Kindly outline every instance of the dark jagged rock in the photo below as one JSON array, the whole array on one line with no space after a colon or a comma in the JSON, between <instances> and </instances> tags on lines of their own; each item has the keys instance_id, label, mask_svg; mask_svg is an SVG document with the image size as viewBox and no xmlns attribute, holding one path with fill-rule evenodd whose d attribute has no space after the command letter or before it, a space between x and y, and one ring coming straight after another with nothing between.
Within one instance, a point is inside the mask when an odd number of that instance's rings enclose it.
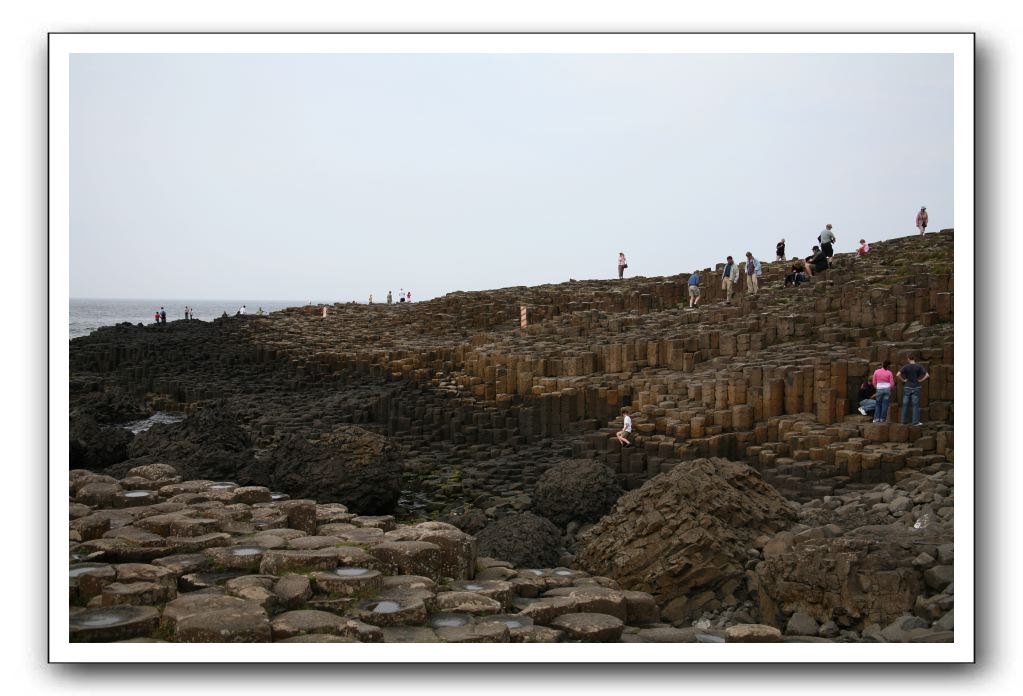
<instances>
[{"instance_id":1,"label":"dark jagged rock","mask_svg":"<svg viewBox=\"0 0 1023 696\"><path fill-rule=\"evenodd\" d=\"M267 456L268 480L273 488L288 492L291 496L314 497L320 500L343 503L355 512L366 515L388 514L394 512L400 494L402 466L398 449L381 436L356 426L342 426L313 441L297 436L286 437Z\"/></svg>"},{"instance_id":2,"label":"dark jagged rock","mask_svg":"<svg viewBox=\"0 0 1023 696\"><path fill-rule=\"evenodd\" d=\"M514 565L538 568L557 565L559 560L560 534L558 529L551 521L526 511L525 513L510 515L493 522L476 535L481 555L508 561Z\"/></svg>"},{"instance_id":3,"label":"dark jagged rock","mask_svg":"<svg viewBox=\"0 0 1023 696\"><path fill-rule=\"evenodd\" d=\"M129 431L116 427L102 427L92 415L77 415L70 418L70 468L102 469L127 459L128 449L133 437Z\"/></svg>"},{"instance_id":4,"label":"dark jagged rock","mask_svg":"<svg viewBox=\"0 0 1023 696\"><path fill-rule=\"evenodd\" d=\"M613 470L603 463L589 460L569 460L556 465L545 472L538 480L532 498L532 507L535 512L560 526L564 526L572 521L583 522L595 522L609 512L622 493Z\"/></svg>"},{"instance_id":5,"label":"dark jagged rock","mask_svg":"<svg viewBox=\"0 0 1023 696\"><path fill-rule=\"evenodd\" d=\"M180 423L172 424L158 424L134 437L128 449L131 459L107 470L114 475L122 475L134 466L162 462L171 464L187 479L207 479L235 481L244 485L264 485L267 479L255 464L251 437L242 425L237 414L223 403L204 408Z\"/></svg>"},{"instance_id":6,"label":"dark jagged rock","mask_svg":"<svg viewBox=\"0 0 1023 696\"><path fill-rule=\"evenodd\" d=\"M745 591L745 565L748 549L757 545L757 540L787 527L796 519L794 509L747 464L714 458L682 463L622 497L610 513L581 537L575 560L577 566L594 574L612 577L625 587L649 592L657 599L665 616L674 621L693 618L709 607L732 603Z\"/></svg>"}]
</instances>

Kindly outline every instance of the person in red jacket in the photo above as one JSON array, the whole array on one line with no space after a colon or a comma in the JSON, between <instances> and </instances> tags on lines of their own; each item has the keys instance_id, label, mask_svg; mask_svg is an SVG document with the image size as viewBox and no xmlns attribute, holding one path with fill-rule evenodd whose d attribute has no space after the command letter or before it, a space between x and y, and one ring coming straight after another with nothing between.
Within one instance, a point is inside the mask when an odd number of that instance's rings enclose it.
<instances>
[{"instance_id":1,"label":"person in red jacket","mask_svg":"<svg viewBox=\"0 0 1023 696\"><path fill-rule=\"evenodd\" d=\"M916 225L921 235L925 234L925 230L928 223L928 215L926 211L926 207L921 207L916 217Z\"/></svg>"}]
</instances>

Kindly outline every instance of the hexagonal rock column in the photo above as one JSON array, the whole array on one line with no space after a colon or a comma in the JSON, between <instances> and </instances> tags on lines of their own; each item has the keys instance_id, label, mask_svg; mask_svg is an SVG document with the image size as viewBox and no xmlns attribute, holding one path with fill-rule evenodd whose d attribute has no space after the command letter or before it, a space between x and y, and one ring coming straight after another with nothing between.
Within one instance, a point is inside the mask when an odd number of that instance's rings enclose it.
<instances>
[{"instance_id":1,"label":"hexagonal rock column","mask_svg":"<svg viewBox=\"0 0 1023 696\"><path fill-rule=\"evenodd\" d=\"M419 541L390 541L377 544L370 549L369 553L379 561L389 574L422 575L436 580L443 576L440 571L440 549L436 544Z\"/></svg>"},{"instance_id":2,"label":"hexagonal rock column","mask_svg":"<svg viewBox=\"0 0 1023 696\"><path fill-rule=\"evenodd\" d=\"M725 632L726 636L726 642L733 643L756 643L781 642L781 631L774 627L761 624L738 624L726 628Z\"/></svg>"},{"instance_id":3,"label":"hexagonal rock column","mask_svg":"<svg viewBox=\"0 0 1023 696\"><path fill-rule=\"evenodd\" d=\"M160 612L153 607L143 606L119 606L72 611L70 618L70 641L75 642L108 642L147 636L157 629L160 619Z\"/></svg>"},{"instance_id":4,"label":"hexagonal rock column","mask_svg":"<svg viewBox=\"0 0 1023 696\"><path fill-rule=\"evenodd\" d=\"M310 577L317 591L326 594L335 594L348 597L358 594L364 596L375 594L381 587L381 575L379 571L366 568L352 567L340 567L330 571L320 571L313 573Z\"/></svg>"},{"instance_id":5,"label":"hexagonal rock column","mask_svg":"<svg viewBox=\"0 0 1023 696\"><path fill-rule=\"evenodd\" d=\"M624 622L610 615L587 612L563 614L554 619L550 624L551 628L564 631L568 638L585 642L614 642L619 639L624 629Z\"/></svg>"},{"instance_id":6,"label":"hexagonal rock column","mask_svg":"<svg viewBox=\"0 0 1023 696\"><path fill-rule=\"evenodd\" d=\"M513 604L522 616L530 618L534 623L542 625L550 625L554 619L563 614L572 613L576 610L576 601L568 597L548 597L539 599L516 599Z\"/></svg>"},{"instance_id":7,"label":"hexagonal rock column","mask_svg":"<svg viewBox=\"0 0 1023 696\"><path fill-rule=\"evenodd\" d=\"M476 616L482 616L496 614L502 611L502 606L500 602L482 595L471 592L461 591L443 592L436 595L435 604L438 611L459 612Z\"/></svg>"},{"instance_id":8,"label":"hexagonal rock column","mask_svg":"<svg viewBox=\"0 0 1023 696\"><path fill-rule=\"evenodd\" d=\"M163 612L161 623L172 630L175 642L270 642L271 630L267 614L258 603L224 595L204 594L191 594L182 596L168 603Z\"/></svg>"},{"instance_id":9,"label":"hexagonal rock column","mask_svg":"<svg viewBox=\"0 0 1023 696\"><path fill-rule=\"evenodd\" d=\"M220 568L256 572L259 568L266 549L255 545L244 545L240 546L228 546L205 549L204 553L209 559L213 567Z\"/></svg>"},{"instance_id":10,"label":"hexagonal rock column","mask_svg":"<svg viewBox=\"0 0 1023 696\"><path fill-rule=\"evenodd\" d=\"M318 610L296 610L283 613L275 617L271 623L272 636L274 641L282 640L305 634L326 634L353 637L358 633L353 621L332 613Z\"/></svg>"},{"instance_id":11,"label":"hexagonal rock column","mask_svg":"<svg viewBox=\"0 0 1023 696\"><path fill-rule=\"evenodd\" d=\"M495 622L480 623L457 627L449 626L439 627L434 629L437 636L442 642L449 643L506 643L510 641L509 629L503 624Z\"/></svg>"},{"instance_id":12,"label":"hexagonal rock column","mask_svg":"<svg viewBox=\"0 0 1023 696\"><path fill-rule=\"evenodd\" d=\"M356 547L341 546L323 549L307 550L269 550L264 553L260 566L260 572L264 574L281 575L287 572L302 573L319 570L330 571L339 566L376 567L377 561L365 551Z\"/></svg>"},{"instance_id":13,"label":"hexagonal rock column","mask_svg":"<svg viewBox=\"0 0 1023 696\"><path fill-rule=\"evenodd\" d=\"M399 626L420 625L426 623L427 613L423 600L413 596L401 596L366 600L351 610L351 615L363 622L376 626Z\"/></svg>"},{"instance_id":14,"label":"hexagonal rock column","mask_svg":"<svg viewBox=\"0 0 1023 696\"><path fill-rule=\"evenodd\" d=\"M431 521L408 527L402 527L386 533L385 538L394 541L422 541L437 545L440 550L440 576L461 580L472 578L475 572L477 553L477 541L474 537L461 531L452 525L441 522Z\"/></svg>"}]
</instances>

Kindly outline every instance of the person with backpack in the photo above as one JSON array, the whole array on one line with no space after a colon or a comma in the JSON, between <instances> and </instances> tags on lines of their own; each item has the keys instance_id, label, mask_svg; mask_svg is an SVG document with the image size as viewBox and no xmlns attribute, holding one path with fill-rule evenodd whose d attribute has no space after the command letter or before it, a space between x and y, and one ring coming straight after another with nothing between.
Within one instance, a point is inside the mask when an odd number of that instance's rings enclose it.
<instances>
[{"instance_id":1,"label":"person with backpack","mask_svg":"<svg viewBox=\"0 0 1023 696\"><path fill-rule=\"evenodd\" d=\"M760 262L754 257L750 251L746 251L746 283L747 291L754 295L758 295L758 279L762 274L762 270Z\"/></svg>"}]
</instances>

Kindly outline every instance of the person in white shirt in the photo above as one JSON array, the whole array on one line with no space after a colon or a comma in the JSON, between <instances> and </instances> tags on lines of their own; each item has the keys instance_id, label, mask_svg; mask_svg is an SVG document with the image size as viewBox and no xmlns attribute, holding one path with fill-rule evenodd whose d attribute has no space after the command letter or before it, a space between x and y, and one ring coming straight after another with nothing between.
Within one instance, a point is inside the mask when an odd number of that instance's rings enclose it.
<instances>
[{"instance_id":1,"label":"person in white shirt","mask_svg":"<svg viewBox=\"0 0 1023 696\"><path fill-rule=\"evenodd\" d=\"M242 305L239 311L239 312L241 315L245 315L246 313L246 306L244 305Z\"/></svg>"},{"instance_id":2,"label":"person in white shirt","mask_svg":"<svg viewBox=\"0 0 1023 696\"><path fill-rule=\"evenodd\" d=\"M630 447L632 446L628 438L632 431L632 420L627 409L623 411L623 429L616 433L616 437L623 447Z\"/></svg>"}]
</instances>

